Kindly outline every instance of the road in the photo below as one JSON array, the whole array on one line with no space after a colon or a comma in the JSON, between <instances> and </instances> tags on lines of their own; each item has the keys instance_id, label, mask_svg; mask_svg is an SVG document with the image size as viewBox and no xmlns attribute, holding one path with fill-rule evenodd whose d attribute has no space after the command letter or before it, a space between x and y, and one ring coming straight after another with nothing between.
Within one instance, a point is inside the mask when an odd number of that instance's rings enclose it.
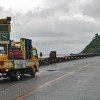
<instances>
[{"instance_id":1,"label":"road","mask_svg":"<svg viewBox=\"0 0 100 100\"><path fill-rule=\"evenodd\" d=\"M40 69L39 74L38 72L35 78L31 78L30 76L25 76L24 78L17 82L12 82L7 79L0 80L0 100L100 100L100 57L93 57L89 58L77 60L76 60L60 63L50 65L42 67Z\"/></svg>"}]
</instances>

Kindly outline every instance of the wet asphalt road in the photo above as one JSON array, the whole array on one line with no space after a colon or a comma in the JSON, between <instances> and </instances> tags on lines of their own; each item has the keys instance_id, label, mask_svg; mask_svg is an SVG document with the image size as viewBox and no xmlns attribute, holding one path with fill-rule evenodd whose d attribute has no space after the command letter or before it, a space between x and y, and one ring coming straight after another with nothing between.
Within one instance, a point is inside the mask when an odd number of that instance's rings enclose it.
<instances>
[{"instance_id":1,"label":"wet asphalt road","mask_svg":"<svg viewBox=\"0 0 100 100\"><path fill-rule=\"evenodd\" d=\"M40 68L40 72L38 73L37 74L35 78L31 78L30 76L25 76L24 78L17 82L12 82L7 79L0 80L0 100L100 100L100 57L95 57L91 58L88 58L79 60L75 60L67 62L55 64L50 65L46 66Z\"/></svg>"}]
</instances>

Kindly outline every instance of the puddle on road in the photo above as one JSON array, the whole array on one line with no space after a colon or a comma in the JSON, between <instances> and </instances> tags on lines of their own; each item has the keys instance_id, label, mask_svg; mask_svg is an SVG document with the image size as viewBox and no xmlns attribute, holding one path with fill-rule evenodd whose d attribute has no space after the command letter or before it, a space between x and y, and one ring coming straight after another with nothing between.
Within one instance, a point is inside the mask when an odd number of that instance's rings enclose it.
<instances>
[{"instance_id":1,"label":"puddle on road","mask_svg":"<svg viewBox=\"0 0 100 100\"><path fill-rule=\"evenodd\" d=\"M45 70L48 71L57 71L55 70L49 69L51 70Z\"/></svg>"}]
</instances>

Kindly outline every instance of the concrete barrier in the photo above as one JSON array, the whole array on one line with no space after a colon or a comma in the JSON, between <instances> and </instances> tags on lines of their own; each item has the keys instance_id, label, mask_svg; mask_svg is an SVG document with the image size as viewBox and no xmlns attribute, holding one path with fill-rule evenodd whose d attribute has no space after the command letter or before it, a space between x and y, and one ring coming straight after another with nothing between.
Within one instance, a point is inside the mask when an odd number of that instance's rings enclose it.
<instances>
[{"instance_id":1,"label":"concrete barrier","mask_svg":"<svg viewBox=\"0 0 100 100\"><path fill-rule=\"evenodd\" d=\"M39 58L39 62L40 66L43 66L56 63L61 63L62 62L74 60L83 59L89 57L91 57L100 56L100 54L96 54L95 52L95 54L93 53L91 54L80 54L69 56L59 57L55 57L43 58Z\"/></svg>"}]
</instances>

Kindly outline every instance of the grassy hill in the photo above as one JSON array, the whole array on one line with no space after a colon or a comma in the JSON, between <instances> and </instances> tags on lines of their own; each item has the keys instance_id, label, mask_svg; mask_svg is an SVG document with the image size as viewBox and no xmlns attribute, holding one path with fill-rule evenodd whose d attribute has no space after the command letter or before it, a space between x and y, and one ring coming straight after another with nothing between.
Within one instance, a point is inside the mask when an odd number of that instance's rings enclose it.
<instances>
[{"instance_id":1,"label":"grassy hill","mask_svg":"<svg viewBox=\"0 0 100 100\"><path fill-rule=\"evenodd\" d=\"M97 34L99 33L95 34L95 36L93 40L89 43L81 53L100 53L100 35Z\"/></svg>"}]
</instances>

